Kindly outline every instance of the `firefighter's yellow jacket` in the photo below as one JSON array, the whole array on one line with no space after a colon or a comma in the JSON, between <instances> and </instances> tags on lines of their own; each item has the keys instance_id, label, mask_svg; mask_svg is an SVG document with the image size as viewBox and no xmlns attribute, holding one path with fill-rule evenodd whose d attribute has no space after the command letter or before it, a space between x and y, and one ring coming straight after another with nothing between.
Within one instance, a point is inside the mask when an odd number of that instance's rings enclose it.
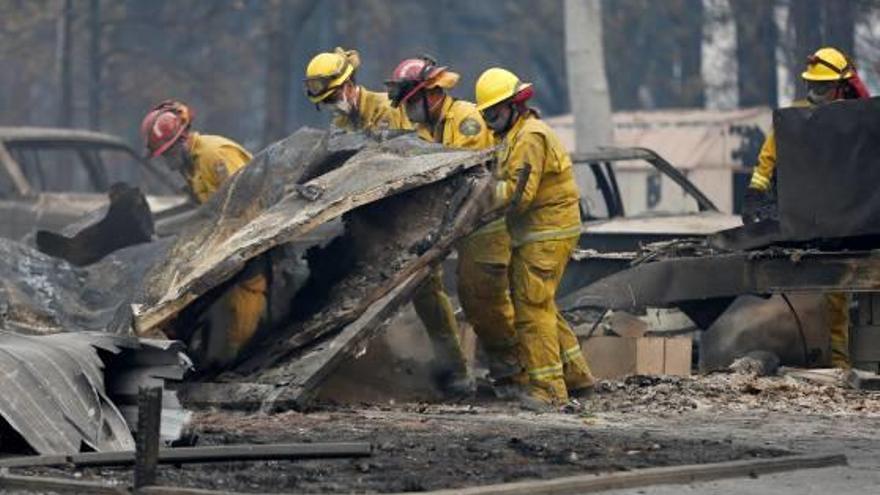
<instances>
[{"instance_id":1,"label":"firefighter's yellow jacket","mask_svg":"<svg viewBox=\"0 0 880 495\"><path fill-rule=\"evenodd\" d=\"M749 187L762 192L766 192L769 190L776 165L777 153L775 138L772 129L764 142L759 153L758 159L758 163L753 172L750 182ZM798 100L793 102L792 106L797 107L803 107L811 105L808 100Z\"/></svg>"},{"instance_id":2,"label":"firefighter's yellow jacket","mask_svg":"<svg viewBox=\"0 0 880 495\"><path fill-rule=\"evenodd\" d=\"M396 108L392 107L386 93L370 91L361 86L359 90L357 113L353 116L339 115L334 118L333 123L338 128L351 131L362 130L376 131L383 129L412 129L412 125L406 117L403 108Z\"/></svg>"},{"instance_id":3,"label":"firefighter's yellow jacket","mask_svg":"<svg viewBox=\"0 0 880 495\"><path fill-rule=\"evenodd\" d=\"M518 118L502 139L498 152L498 161L501 166L502 180L496 185L495 198L497 206L509 206L508 224L514 247L533 241L567 239L580 236L579 192L575 181L571 159L556 135L533 111ZM525 179L524 184L519 184L520 179Z\"/></svg>"},{"instance_id":4,"label":"firefighter's yellow jacket","mask_svg":"<svg viewBox=\"0 0 880 495\"><path fill-rule=\"evenodd\" d=\"M251 154L237 143L221 136L195 133L191 134L190 155L192 162L192 170L186 175L186 179L193 194L199 203L205 203L228 177L235 173L252 159Z\"/></svg>"}]
</instances>

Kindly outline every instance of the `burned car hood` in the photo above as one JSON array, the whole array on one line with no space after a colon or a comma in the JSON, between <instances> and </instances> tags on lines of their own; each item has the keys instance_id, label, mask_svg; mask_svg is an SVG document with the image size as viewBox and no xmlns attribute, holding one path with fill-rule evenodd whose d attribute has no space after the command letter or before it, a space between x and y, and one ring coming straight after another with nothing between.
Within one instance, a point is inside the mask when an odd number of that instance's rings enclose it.
<instances>
[{"instance_id":1,"label":"burned car hood","mask_svg":"<svg viewBox=\"0 0 880 495\"><path fill-rule=\"evenodd\" d=\"M707 236L723 230L740 226L742 222L739 216L712 211L707 211L698 213L677 215L649 215L629 217L621 217L604 220L589 221L584 223L583 232L587 234L662 234L672 236Z\"/></svg>"}]
</instances>

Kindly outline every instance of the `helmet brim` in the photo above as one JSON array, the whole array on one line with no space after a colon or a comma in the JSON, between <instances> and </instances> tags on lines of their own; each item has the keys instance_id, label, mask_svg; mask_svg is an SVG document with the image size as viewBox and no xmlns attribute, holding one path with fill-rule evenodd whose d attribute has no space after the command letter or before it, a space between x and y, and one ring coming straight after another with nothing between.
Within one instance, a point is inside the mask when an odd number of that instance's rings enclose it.
<instances>
[{"instance_id":1,"label":"helmet brim","mask_svg":"<svg viewBox=\"0 0 880 495\"><path fill-rule=\"evenodd\" d=\"M818 82L835 81L845 80L852 77L852 72L848 71L842 75L834 74L822 75L812 74L807 71L801 73L801 78L806 81L814 81Z\"/></svg>"},{"instance_id":2,"label":"helmet brim","mask_svg":"<svg viewBox=\"0 0 880 495\"><path fill-rule=\"evenodd\" d=\"M148 149L148 154L147 158L155 158L163 154L174 145L178 142L187 130L187 127L181 127L181 129L170 139L161 145L155 150L150 153Z\"/></svg>"}]
</instances>

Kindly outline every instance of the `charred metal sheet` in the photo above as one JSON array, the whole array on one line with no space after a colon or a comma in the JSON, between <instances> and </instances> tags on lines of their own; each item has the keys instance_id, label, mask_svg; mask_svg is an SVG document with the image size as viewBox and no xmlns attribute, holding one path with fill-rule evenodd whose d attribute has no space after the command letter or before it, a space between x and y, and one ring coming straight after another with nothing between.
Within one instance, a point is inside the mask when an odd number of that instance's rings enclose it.
<instances>
[{"instance_id":1,"label":"charred metal sheet","mask_svg":"<svg viewBox=\"0 0 880 495\"><path fill-rule=\"evenodd\" d=\"M632 310L648 307L667 307L693 301L717 300L747 294L762 294L839 291L849 292L880 291L880 251L850 252L826 252L791 250L772 250L770 251L675 258L645 263L611 275L569 295L560 301L560 307L565 310L586 307Z\"/></svg>"},{"instance_id":2,"label":"charred metal sheet","mask_svg":"<svg viewBox=\"0 0 880 495\"><path fill-rule=\"evenodd\" d=\"M0 335L0 389L4 400L0 402L0 416L39 454L77 453L83 443L96 450L128 450L134 447L133 439L121 415L105 393L101 359L97 356L100 349L118 353L118 346L125 338L119 336L81 333L46 336L27 336L4 331Z\"/></svg>"},{"instance_id":3,"label":"charred metal sheet","mask_svg":"<svg viewBox=\"0 0 880 495\"><path fill-rule=\"evenodd\" d=\"M99 452L134 449L134 442L126 422L105 386L105 365L117 356L137 362L137 352L146 349L161 354L185 367L186 362L179 362L179 345L143 341L133 337L94 332L65 333L46 336L31 336L0 330L0 393L4 398L0 403L0 417L38 454L67 454L79 452L82 444Z\"/></svg>"},{"instance_id":4,"label":"charred metal sheet","mask_svg":"<svg viewBox=\"0 0 880 495\"><path fill-rule=\"evenodd\" d=\"M729 250L749 250L774 245L789 245L806 241L821 241L823 248L829 248L826 240L880 235L880 199L876 199L873 186L880 178L880 146L876 138L880 130L880 120L877 116L880 104L877 98L843 101L817 107L801 107L781 109L774 112L774 131L777 148L776 190L768 199L771 203L765 207L771 214L767 220L720 232L711 238L712 246Z\"/></svg>"},{"instance_id":5,"label":"charred metal sheet","mask_svg":"<svg viewBox=\"0 0 880 495\"><path fill-rule=\"evenodd\" d=\"M204 293L234 276L251 259L281 244L295 241L318 226L341 216L352 209L407 190L430 184L491 159L492 152L453 151L423 142L409 134L384 143L376 143L358 134L316 134L312 131L300 131L268 148L255 157L251 164L235 175L198 211L203 215L179 235L164 261L156 264L144 281L141 292L134 302L134 325L140 333L149 332L173 316ZM297 183L324 191L319 199L305 198L295 191Z\"/></svg>"},{"instance_id":6,"label":"charred metal sheet","mask_svg":"<svg viewBox=\"0 0 880 495\"><path fill-rule=\"evenodd\" d=\"M91 214L85 221L85 225L77 224L73 234L56 233L42 230L37 231L35 240L38 250L49 255L66 260L77 266L82 266L94 263L111 253L129 246L150 242L154 233L154 226L151 211L145 197L138 188L129 186L123 183L117 183L112 186L108 194L110 203L106 209L102 209L100 218L94 221Z\"/></svg>"},{"instance_id":7,"label":"charred metal sheet","mask_svg":"<svg viewBox=\"0 0 880 495\"><path fill-rule=\"evenodd\" d=\"M819 238L839 238L880 234L880 197L876 193L876 186L880 181L880 106L880 98L842 101L816 107L789 108L774 111L774 130L777 146L777 182L780 225L786 241L801 241Z\"/></svg>"},{"instance_id":8,"label":"charred metal sheet","mask_svg":"<svg viewBox=\"0 0 880 495\"><path fill-rule=\"evenodd\" d=\"M709 241L710 245L718 249L730 251L737 251L750 250L764 247L782 242L784 238L779 222L775 220L769 220L747 224L742 226L723 230L709 237Z\"/></svg>"},{"instance_id":9,"label":"charred metal sheet","mask_svg":"<svg viewBox=\"0 0 880 495\"><path fill-rule=\"evenodd\" d=\"M179 440L184 434L193 414L183 408L175 391L168 388L169 384L176 385L184 379L186 373L192 369L192 364L183 352L185 348L180 341L141 339L138 348L123 348L120 353L106 359L106 380L105 387L110 398L117 406L131 429L136 428L138 415L137 394L141 387L163 387L160 432L160 438L166 444Z\"/></svg>"},{"instance_id":10,"label":"charred metal sheet","mask_svg":"<svg viewBox=\"0 0 880 495\"><path fill-rule=\"evenodd\" d=\"M395 313L400 305L409 300L430 271L430 267L443 259L450 249L454 241L472 230L481 212L477 200L486 193L491 185L487 174L465 187L459 187L450 200L454 205L447 207L442 222L437 229L429 229L426 236L433 244L418 258L403 265L395 275L376 290L369 290L351 316L342 314L328 321L344 320L358 314L357 319L348 324L331 339L308 346L300 352L298 358L262 375L272 381L279 371L291 379L276 393L272 393L262 407L266 410L271 410L283 404L290 404L294 407L305 408L317 393L320 384L344 361L356 358L357 354L382 327L383 323ZM403 221L396 224L406 226L409 222ZM404 229L419 231L418 227ZM409 194L423 199L423 195Z\"/></svg>"}]
</instances>

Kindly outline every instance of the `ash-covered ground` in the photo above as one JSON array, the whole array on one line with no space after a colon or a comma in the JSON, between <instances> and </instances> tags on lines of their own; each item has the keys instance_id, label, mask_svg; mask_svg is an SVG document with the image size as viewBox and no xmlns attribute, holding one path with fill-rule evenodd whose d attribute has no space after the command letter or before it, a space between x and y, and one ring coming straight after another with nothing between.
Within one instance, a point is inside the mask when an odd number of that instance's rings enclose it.
<instances>
[{"instance_id":1,"label":"ash-covered ground","mask_svg":"<svg viewBox=\"0 0 880 495\"><path fill-rule=\"evenodd\" d=\"M592 429L590 416L524 413L503 404L487 406L402 405L347 408L338 406L305 414L290 412L273 415L252 415L212 412L199 414L194 425L201 445L287 442L366 441L374 445L374 454L369 458L295 461L235 462L160 467L159 484L250 492L344 493L388 493L464 487L474 485L590 473L622 471L641 468L771 457L787 453L782 449L754 446L730 440L681 439L674 435L632 432L622 433ZM130 483L130 469L89 468L76 472L65 469L20 470L32 474L72 476Z\"/></svg>"},{"instance_id":2,"label":"ash-covered ground","mask_svg":"<svg viewBox=\"0 0 880 495\"><path fill-rule=\"evenodd\" d=\"M408 310L365 354L339 371L326 385L313 411L269 415L208 411L197 413L194 425L201 445L289 442L368 441L375 447L370 458L299 461L240 462L160 467L160 484L239 492L302 493L384 493L429 490L593 473L616 472L641 468L771 457L791 453L805 454L844 453L851 465L691 485L686 489L694 493L802 493L806 487L817 493L869 493L880 481L880 395L783 376L762 377L747 373L721 373L689 377L635 377L599 383L595 396L583 402L581 410L546 414L523 411L513 404L483 398L444 404L430 382L426 364L431 352L422 334L408 331L413 315ZM45 469L13 470L13 472L130 484L131 468ZM621 494L654 493L653 488L617 492ZM661 493L680 493L681 486Z\"/></svg>"}]
</instances>

